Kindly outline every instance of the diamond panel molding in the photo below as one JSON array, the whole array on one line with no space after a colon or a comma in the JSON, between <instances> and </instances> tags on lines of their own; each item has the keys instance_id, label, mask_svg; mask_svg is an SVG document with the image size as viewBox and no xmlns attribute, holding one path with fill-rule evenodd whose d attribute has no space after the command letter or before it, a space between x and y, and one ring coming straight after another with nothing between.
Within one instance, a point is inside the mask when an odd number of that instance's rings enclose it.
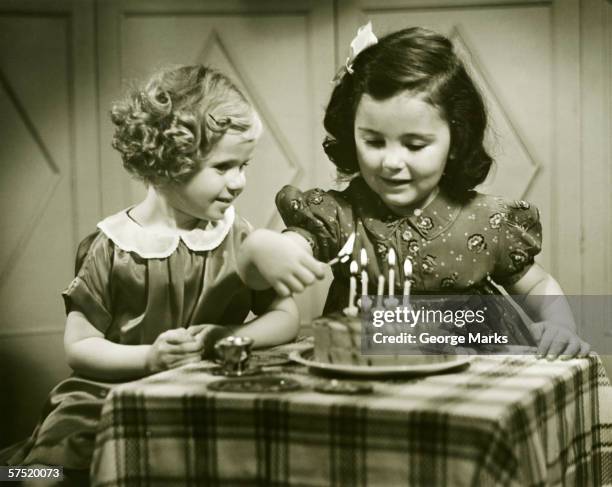
<instances>
[{"instance_id":1,"label":"diamond panel molding","mask_svg":"<svg viewBox=\"0 0 612 487\"><path fill-rule=\"evenodd\" d=\"M276 193L283 185L296 183L301 177L302 169L288 142L284 138L271 113L246 74L246 70L242 69L223 41L219 33L213 31L204 44L200 58L195 61L213 66L225 73L237 84L253 105L260 116L264 127L264 131L255 153L253 167L246 170L248 183L245 190L236 203L239 213L247 218L256 228L271 226L276 214L273 198ZM266 204L271 208L262 211L262 195L266 195Z\"/></svg>"},{"instance_id":2,"label":"diamond panel molding","mask_svg":"<svg viewBox=\"0 0 612 487\"><path fill-rule=\"evenodd\" d=\"M450 36L460 56L464 61L472 77L480 89L484 97L489 117L489 125L485 138L485 146L495 161L492 171L486 181L479 187L480 191L495 194L503 194L509 197L522 198L527 192L541 166L528 149L526 143L496 94L483 69L481 64L458 27L454 27Z\"/></svg>"},{"instance_id":3,"label":"diamond panel molding","mask_svg":"<svg viewBox=\"0 0 612 487\"><path fill-rule=\"evenodd\" d=\"M29 240L51 197L60 179L59 169L42 140L3 72L0 69L0 111L3 115L0 119L0 156L2 163L2 176L0 180L0 204L3 210L0 214L0 226L3 230L0 234L0 274L3 278L0 285L5 281L14 263L18 261L21 253Z\"/></svg>"}]
</instances>

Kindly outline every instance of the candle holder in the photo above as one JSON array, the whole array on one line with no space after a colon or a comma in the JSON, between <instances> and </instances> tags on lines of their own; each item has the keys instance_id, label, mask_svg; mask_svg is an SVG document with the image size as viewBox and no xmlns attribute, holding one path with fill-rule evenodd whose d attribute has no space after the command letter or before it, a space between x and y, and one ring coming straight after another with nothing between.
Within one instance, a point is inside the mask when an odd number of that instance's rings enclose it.
<instances>
[{"instance_id":1,"label":"candle holder","mask_svg":"<svg viewBox=\"0 0 612 487\"><path fill-rule=\"evenodd\" d=\"M246 375L252 375L260 372L260 367L249 367L249 360L251 356L251 349L254 341L249 337L237 336L229 336L216 343L214 347L218 357L216 361L222 365L212 372L216 375L222 375L232 377L240 377Z\"/></svg>"}]
</instances>

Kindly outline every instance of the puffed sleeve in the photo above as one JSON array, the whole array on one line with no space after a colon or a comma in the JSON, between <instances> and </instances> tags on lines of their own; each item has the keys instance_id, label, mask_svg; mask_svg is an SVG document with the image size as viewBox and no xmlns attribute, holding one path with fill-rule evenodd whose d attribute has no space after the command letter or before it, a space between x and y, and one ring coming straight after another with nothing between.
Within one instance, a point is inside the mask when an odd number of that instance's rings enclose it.
<instances>
[{"instance_id":1,"label":"puffed sleeve","mask_svg":"<svg viewBox=\"0 0 612 487\"><path fill-rule=\"evenodd\" d=\"M101 232L96 232L82 241L77 252L76 267L76 276L62 295L67 313L74 310L82 312L93 326L104 334L111 323L112 310L111 303L110 278L113 252L112 242Z\"/></svg>"},{"instance_id":2,"label":"puffed sleeve","mask_svg":"<svg viewBox=\"0 0 612 487\"><path fill-rule=\"evenodd\" d=\"M303 192L292 186L286 186L276 195L276 205L287 228L286 231L292 231L300 234L308 241L313 251L315 258L322 261L327 261L333 258L340 249L339 242L343 241L340 229L340 221L339 216L340 208L336 199L329 193L317 188Z\"/></svg>"},{"instance_id":3,"label":"puffed sleeve","mask_svg":"<svg viewBox=\"0 0 612 487\"><path fill-rule=\"evenodd\" d=\"M541 251L542 237L542 228L538 209L533 205L525 201L520 200L511 202L500 201L499 212L499 241L494 272L492 276L493 280L502 285L511 285L520 280L534 263L534 257Z\"/></svg>"}]
</instances>

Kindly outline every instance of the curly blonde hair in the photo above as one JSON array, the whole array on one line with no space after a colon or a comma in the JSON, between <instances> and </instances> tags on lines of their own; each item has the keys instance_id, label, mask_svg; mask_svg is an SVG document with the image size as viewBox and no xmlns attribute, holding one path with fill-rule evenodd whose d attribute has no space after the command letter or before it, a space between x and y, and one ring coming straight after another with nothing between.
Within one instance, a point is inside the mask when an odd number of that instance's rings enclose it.
<instances>
[{"instance_id":1,"label":"curly blonde hair","mask_svg":"<svg viewBox=\"0 0 612 487\"><path fill-rule=\"evenodd\" d=\"M114 104L111 110L111 118L116 127L112 144L121 154L124 167L131 173L146 183L158 186L173 182L182 182L200 167L201 161L227 131L237 131L253 138L258 137L261 130L261 123L254 109L241 92L225 75L211 68L201 65L190 65L164 69L154 75L142 89L135 89L123 100Z\"/></svg>"}]
</instances>

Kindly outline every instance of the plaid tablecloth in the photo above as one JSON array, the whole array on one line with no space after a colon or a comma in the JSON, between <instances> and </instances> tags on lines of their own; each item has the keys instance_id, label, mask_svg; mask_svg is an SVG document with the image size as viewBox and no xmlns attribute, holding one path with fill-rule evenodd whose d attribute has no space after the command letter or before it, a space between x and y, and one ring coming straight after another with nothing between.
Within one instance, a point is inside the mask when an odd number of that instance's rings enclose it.
<instances>
[{"instance_id":1,"label":"plaid tablecloth","mask_svg":"<svg viewBox=\"0 0 612 487\"><path fill-rule=\"evenodd\" d=\"M610 384L599 358L550 362L526 356L476 356L468 368L454 373L371 382L375 388L372 394L355 396L322 394L312 389L322 379L309 374L305 367L295 365L273 368L276 374L296 379L304 386L301 390L283 393L218 393L207 390L207 383L220 379L206 372L210 364L191 365L118 387L109 396L103 410L92 467L93 486L187 486L191 485L330 486L486 486L491 485L528 486L568 485L587 486L612 485L612 422L599 403L606 394L611 402Z\"/></svg>"}]
</instances>

